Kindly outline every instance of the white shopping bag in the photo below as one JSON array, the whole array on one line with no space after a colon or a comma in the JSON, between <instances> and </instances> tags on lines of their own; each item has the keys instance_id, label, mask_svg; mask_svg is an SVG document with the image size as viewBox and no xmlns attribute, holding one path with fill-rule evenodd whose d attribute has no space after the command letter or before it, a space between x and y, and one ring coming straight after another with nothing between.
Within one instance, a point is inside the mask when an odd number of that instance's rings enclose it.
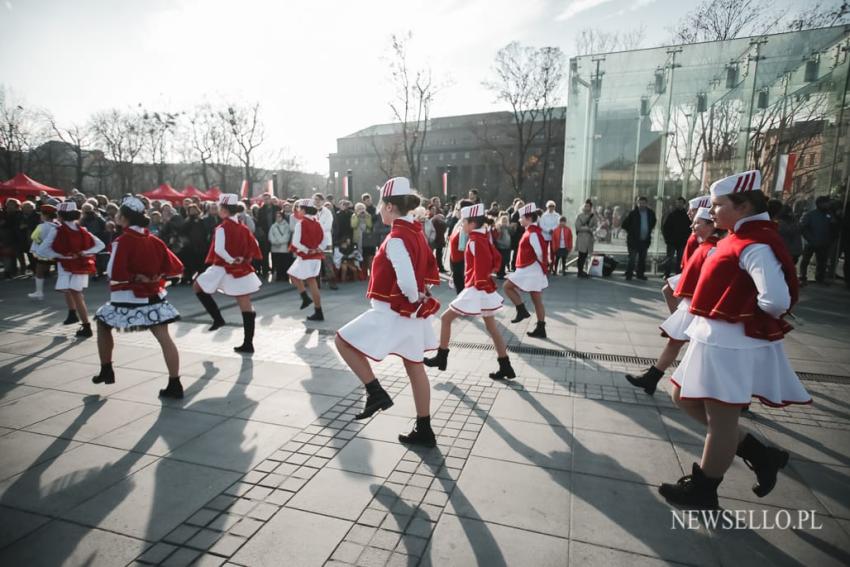
<instances>
[{"instance_id":1,"label":"white shopping bag","mask_svg":"<svg viewBox=\"0 0 850 567\"><path fill-rule=\"evenodd\" d=\"M604 256L600 255L595 255L591 257L590 263L590 267L588 272L591 277L603 277L603 268Z\"/></svg>"}]
</instances>

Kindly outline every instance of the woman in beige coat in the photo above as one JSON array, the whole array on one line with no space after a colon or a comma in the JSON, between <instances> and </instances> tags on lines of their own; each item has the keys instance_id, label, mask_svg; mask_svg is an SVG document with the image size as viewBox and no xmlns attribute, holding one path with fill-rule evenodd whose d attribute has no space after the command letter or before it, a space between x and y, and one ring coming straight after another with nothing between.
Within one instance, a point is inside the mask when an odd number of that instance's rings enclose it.
<instances>
[{"instance_id":1,"label":"woman in beige coat","mask_svg":"<svg viewBox=\"0 0 850 567\"><path fill-rule=\"evenodd\" d=\"M588 255L593 253L594 235L597 228L598 221L596 215L593 211L593 204L589 198L585 203L582 211L577 217L575 222L576 242L576 250L578 253L578 277L583 278L589 277L585 271L585 267Z\"/></svg>"}]
</instances>

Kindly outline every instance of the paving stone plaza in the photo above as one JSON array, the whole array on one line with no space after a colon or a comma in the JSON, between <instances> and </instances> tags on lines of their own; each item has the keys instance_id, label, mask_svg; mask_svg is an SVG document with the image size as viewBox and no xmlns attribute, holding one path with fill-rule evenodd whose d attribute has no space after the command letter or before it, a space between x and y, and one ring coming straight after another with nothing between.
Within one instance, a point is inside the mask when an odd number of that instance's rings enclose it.
<instances>
[{"instance_id":1,"label":"paving stone plaza","mask_svg":"<svg viewBox=\"0 0 850 567\"><path fill-rule=\"evenodd\" d=\"M180 350L185 399L161 402L156 395L167 379L161 354L151 334L121 334L116 341L116 384L92 385L98 366L94 339L74 340L72 328L60 326L64 302L52 292L44 303L26 301L31 281L4 282L0 293L0 566L238 565L242 566L385 565L563 566L568 565L850 565L850 301L842 286L805 288L786 349L815 403L773 410L756 403L744 422L793 455L774 492L762 500L751 493L752 473L737 459L720 488L722 508L777 517L778 510L813 512L815 522L798 530L754 526L745 530L674 526L672 510L656 490L660 482L677 480L700 457L704 432L672 405L668 380L653 398L626 384L622 373L645 368L664 346L657 327L666 312L657 281L629 283L617 277L579 281L570 276L554 278L546 297L549 339L528 339L529 320L511 326L512 309L499 314L519 377L508 383L495 383L486 376L497 364L480 322L459 319L455 327L448 370L431 369L433 422L439 447L410 451L395 438L410 429L415 414L409 383L398 359L376 365L377 376L396 401L392 408L360 423L351 419L362 407L363 389L333 349L333 331L367 307L362 283L324 293L326 322L305 326L295 293L285 284L265 285L255 304L258 315L255 356L241 358L230 351L242 336L236 307L222 302L229 325L214 334L206 332L206 319L189 288L172 288L170 298L184 317L172 330ZM106 285L94 282L87 295L90 309L106 300ZM444 283L437 295L446 305L454 293Z\"/></svg>"}]
</instances>

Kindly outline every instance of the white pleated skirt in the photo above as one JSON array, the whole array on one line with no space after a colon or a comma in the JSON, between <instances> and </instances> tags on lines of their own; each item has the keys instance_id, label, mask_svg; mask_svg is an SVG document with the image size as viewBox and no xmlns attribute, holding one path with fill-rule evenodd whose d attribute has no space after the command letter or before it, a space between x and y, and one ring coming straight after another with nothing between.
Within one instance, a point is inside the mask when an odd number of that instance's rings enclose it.
<instances>
[{"instance_id":1,"label":"white pleated skirt","mask_svg":"<svg viewBox=\"0 0 850 567\"><path fill-rule=\"evenodd\" d=\"M394 355L411 362L422 362L425 352L437 349L439 342L432 326L433 316L426 319L403 317L391 309L388 303L373 300L371 309L362 314L338 330L337 335L350 346L372 360L380 361L390 355Z\"/></svg>"},{"instance_id":2,"label":"white pleated skirt","mask_svg":"<svg viewBox=\"0 0 850 567\"><path fill-rule=\"evenodd\" d=\"M664 336L675 340L686 341L690 340L686 332L694 317L689 311L690 301L688 298L683 298L678 305L676 310L660 325L661 333Z\"/></svg>"},{"instance_id":3,"label":"white pleated skirt","mask_svg":"<svg viewBox=\"0 0 850 567\"><path fill-rule=\"evenodd\" d=\"M300 257L296 257L296 259L287 271L288 275L295 278L303 280L316 277L320 274L322 263L322 261L318 259L304 259Z\"/></svg>"},{"instance_id":4,"label":"white pleated skirt","mask_svg":"<svg viewBox=\"0 0 850 567\"><path fill-rule=\"evenodd\" d=\"M462 291L449 305L452 310L464 316L492 316L497 312L502 309L504 301L501 295L496 292L487 292L474 288L466 287Z\"/></svg>"},{"instance_id":5,"label":"white pleated skirt","mask_svg":"<svg viewBox=\"0 0 850 567\"><path fill-rule=\"evenodd\" d=\"M210 266L196 278L196 281L203 291L209 294L218 292L230 296L239 296L252 294L259 290L261 286L261 281L254 272L241 277L235 277L227 273L224 267L220 266Z\"/></svg>"},{"instance_id":6,"label":"white pleated skirt","mask_svg":"<svg viewBox=\"0 0 850 567\"><path fill-rule=\"evenodd\" d=\"M517 268L514 272L507 274L506 278L516 285L521 290L525 292L538 292L543 290L548 287L548 279L539 264L537 262L521 268Z\"/></svg>"},{"instance_id":7,"label":"white pleated skirt","mask_svg":"<svg viewBox=\"0 0 850 567\"><path fill-rule=\"evenodd\" d=\"M74 274L65 270L57 261L57 280L55 286L55 291L68 291L68 290L80 292L87 288L89 283L89 274Z\"/></svg>"},{"instance_id":8,"label":"white pleated skirt","mask_svg":"<svg viewBox=\"0 0 850 567\"><path fill-rule=\"evenodd\" d=\"M794 404L811 404L811 397L790 365L784 350L783 341L764 341L765 345L755 348L731 348L712 345L692 339L682 361L670 380L681 389L681 398L686 399L708 399L736 405L747 405L754 397L767 406L778 407Z\"/></svg>"}]
</instances>

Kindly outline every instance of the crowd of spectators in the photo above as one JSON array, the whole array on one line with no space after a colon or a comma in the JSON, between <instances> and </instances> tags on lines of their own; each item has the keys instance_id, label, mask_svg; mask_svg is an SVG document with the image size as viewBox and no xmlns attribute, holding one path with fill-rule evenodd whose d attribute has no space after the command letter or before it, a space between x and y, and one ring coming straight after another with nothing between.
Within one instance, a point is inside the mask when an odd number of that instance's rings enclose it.
<instances>
[{"instance_id":1,"label":"crowd of spectators","mask_svg":"<svg viewBox=\"0 0 850 567\"><path fill-rule=\"evenodd\" d=\"M645 263L656 218L645 198L640 198L635 208L623 215L618 207L601 208L588 201L572 224L558 212L555 201L548 201L538 221L546 241L551 274L566 273L568 257L575 248L579 276L587 278L586 265L595 243L625 232L628 251L626 277L645 278ZM390 229L382 223L371 194L363 194L356 202L316 193L312 196L319 211L318 219L332 245L327 248L323 268L323 280L333 289L339 281L366 280L372 257ZM149 200L141 196L151 218L150 231L161 238L183 262L186 270L179 284L189 284L202 269L214 228L219 223L217 204L194 197L175 203ZM809 264L814 257L816 281L823 282L830 271L842 230L836 205L827 197L819 197L815 208L798 220L789 206L772 200L772 214L795 262L800 259L801 280L806 283ZM282 198L266 194L255 200L244 200L238 219L255 234L264 257L255 266L261 278L283 282L294 257L289 247L295 221L292 211L295 198ZM38 197L31 200L8 199L0 211L0 257L6 279L26 275L34 270L34 260L30 253L31 235L40 221ZM425 198L413 213L437 259L440 272L447 272L449 234L460 229L459 211L462 201L480 202L478 190L472 189L460 200L453 196L445 203L438 197ZM110 244L119 229L114 221L118 210L117 202L102 195L90 196L75 190L67 197L75 201L82 213L80 224L108 245L97 257L98 278L102 276L108 262ZM517 248L523 231L517 211L525 203L517 197L508 206L492 201L486 211L493 241L503 258L497 278L515 269ZM685 201L681 198L662 219L661 232L667 247L667 259L662 265L665 275L676 271L690 230Z\"/></svg>"}]
</instances>

